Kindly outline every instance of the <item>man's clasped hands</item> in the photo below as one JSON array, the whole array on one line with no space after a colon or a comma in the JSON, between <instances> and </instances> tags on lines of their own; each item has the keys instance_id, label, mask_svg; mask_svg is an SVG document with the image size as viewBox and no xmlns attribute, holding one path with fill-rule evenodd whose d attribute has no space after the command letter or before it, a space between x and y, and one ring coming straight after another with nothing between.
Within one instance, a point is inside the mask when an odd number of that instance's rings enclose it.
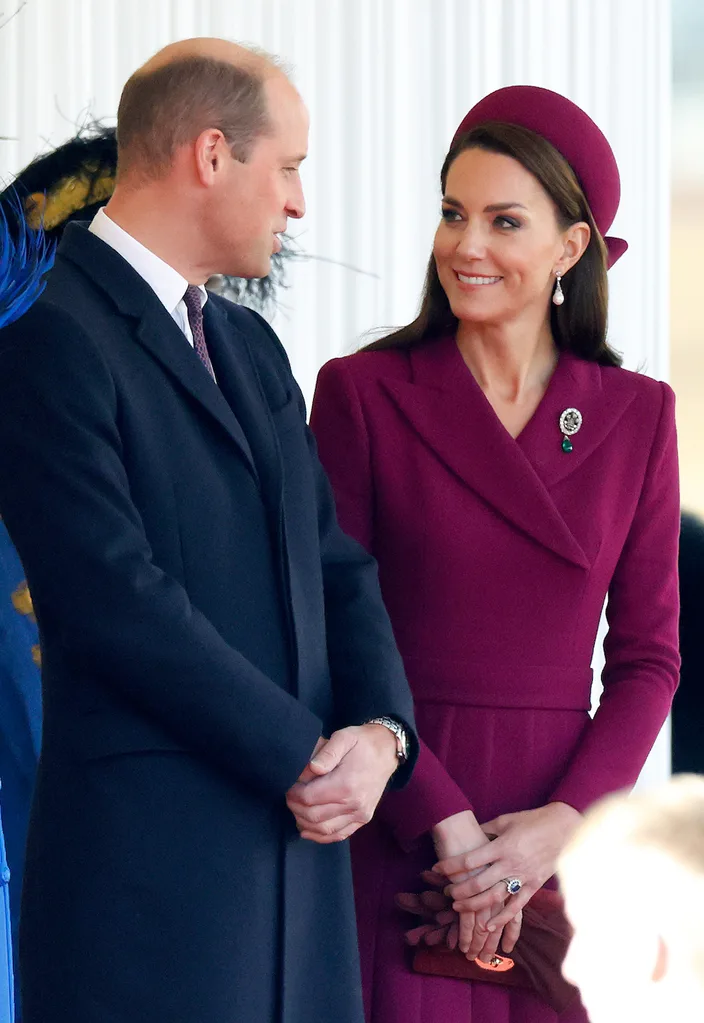
<instances>
[{"instance_id":1,"label":"man's clasped hands","mask_svg":"<svg viewBox=\"0 0 704 1023\"><path fill-rule=\"evenodd\" d=\"M523 907L540 887L554 874L557 857L581 818L579 812L565 803L554 802L532 810L504 814L481 825L469 809L439 822L432 831L438 861L433 870L448 879L446 893L453 898L453 909L458 913L458 945L468 958L488 962L500 946L509 955L520 934ZM310 761L286 797L302 838L322 844L344 841L370 820L397 764L395 735L381 724L347 727L319 740ZM518 894L509 894L506 881L514 878L522 882Z\"/></svg>"}]
</instances>

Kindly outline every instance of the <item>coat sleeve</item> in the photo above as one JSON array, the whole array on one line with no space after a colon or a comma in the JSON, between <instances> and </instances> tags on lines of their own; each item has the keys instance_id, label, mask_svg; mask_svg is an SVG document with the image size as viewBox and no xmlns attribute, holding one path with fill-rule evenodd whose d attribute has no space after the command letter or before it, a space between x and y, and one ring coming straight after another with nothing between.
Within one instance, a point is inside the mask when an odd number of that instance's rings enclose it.
<instances>
[{"instance_id":1,"label":"coat sleeve","mask_svg":"<svg viewBox=\"0 0 704 1023\"><path fill-rule=\"evenodd\" d=\"M359 396L345 359L337 359L325 365L319 374L311 413L311 426L316 437L321 460L332 484L340 525L374 555L374 490L370 438ZM461 811L471 809L470 802L426 744L421 741L417 763L410 781L401 791L386 792L376 815L389 826L398 842L405 848L411 848L419 837L440 821Z\"/></svg>"},{"instance_id":2,"label":"coat sleeve","mask_svg":"<svg viewBox=\"0 0 704 1023\"><path fill-rule=\"evenodd\" d=\"M606 661L602 679L604 688L600 705L551 800L567 802L581 812L604 794L633 786L669 711L679 678L678 614L679 605L677 561L680 514L677 448L673 391L662 382L660 416L637 508L609 589L607 608L608 632L604 646Z\"/></svg>"},{"instance_id":3,"label":"coat sleeve","mask_svg":"<svg viewBox=\"0 0 704 1023\"><path fill-rule=\"evenodd\" d=\"M132 500L122 456L117 395L109 368L90 338L81 332L71 317L42 303L3 333L0 354L0 509L23 562L42 633L61 646L61 661L79 677L95 678L121 696L175 741L269 798L280 799L299 776L322 730L322 721L231 647L191 602L182 585L155 565L141 518ZM276 756L272 756L272 738L276 739Z\"/></svg>"}]
</instances>

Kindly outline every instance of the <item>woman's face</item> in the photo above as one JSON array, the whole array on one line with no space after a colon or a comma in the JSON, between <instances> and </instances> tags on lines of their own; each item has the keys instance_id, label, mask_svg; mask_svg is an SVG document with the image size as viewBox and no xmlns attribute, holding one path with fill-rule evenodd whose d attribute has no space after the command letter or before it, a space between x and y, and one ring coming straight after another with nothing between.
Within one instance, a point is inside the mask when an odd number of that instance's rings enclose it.
<instances>
[{"instance_id":1,"label":"woman's face","mask_svg":"<svg viewBox=\"0 0 704 1023\"><path fill-rule=\"evenodd\" d=\"M543 318L547 316L557 269L561 272L570 247L568 237L574 230L562 231L558 226L555 206L538 181L520 163L508 156L474 148L461 152L449 168L442 206L442 219L435 236L434 255L440 281L447 295L453 313L458 320L497 325L521 318L531 310Z\"/></svg>"}]
</instances>

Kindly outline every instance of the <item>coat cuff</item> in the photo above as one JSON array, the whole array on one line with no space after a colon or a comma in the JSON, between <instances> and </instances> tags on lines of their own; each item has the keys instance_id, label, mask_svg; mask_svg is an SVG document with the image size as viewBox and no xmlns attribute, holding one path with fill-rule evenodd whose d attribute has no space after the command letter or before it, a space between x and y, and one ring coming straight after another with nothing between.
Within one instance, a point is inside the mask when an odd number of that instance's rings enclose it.
<instances>
[{"instance_id":1,"label":"coat cuff","mask_svg":"<svg viewBox=\"0 0 704 1023\"><path fill-rule=\"evenodd\" d=\"M409 851L417 845L419 839L441 821L460 812L472 809L470 801L450 776L439 760L425 744L421 741L418 759L409 782L401 790L387 791L382 800L377 811L377 816L392 832L396 840L405 851Z\"/></svg>"}]
</instances>

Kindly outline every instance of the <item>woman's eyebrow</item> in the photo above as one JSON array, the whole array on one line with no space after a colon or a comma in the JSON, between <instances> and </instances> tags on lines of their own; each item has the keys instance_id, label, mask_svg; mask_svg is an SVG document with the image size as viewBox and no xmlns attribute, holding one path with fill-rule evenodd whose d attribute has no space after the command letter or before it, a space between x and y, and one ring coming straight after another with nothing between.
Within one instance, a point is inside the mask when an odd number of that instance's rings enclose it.
<instances>
[{"instance_id":1,"label":"woman's eyebrow","mask_svg":"<svg viewBox=\"0 0 704 1023\"><path fill-rule=\"evenodd\" d=\"M495 203L489 205L484 208L484 212L488 213L495 212L499 212L517 208L527 210L524 204L517 201L509 201L505 202ZM460 208L464 208L462 202L448 195L444 195L442 200L445 204Z\"/></svg>"},{"instance_id":2,"label":"woman's eyebrow","mask_svg":"<svg viewBox=\"0 0 704 1023\"><path fill-rule=\"evenodd\" d=\"M484 212L499 212L514 208L527 209L523 204L516 201L511 201L507 202L491 204L485 207Z\"/></svg>"}]
</instances>

